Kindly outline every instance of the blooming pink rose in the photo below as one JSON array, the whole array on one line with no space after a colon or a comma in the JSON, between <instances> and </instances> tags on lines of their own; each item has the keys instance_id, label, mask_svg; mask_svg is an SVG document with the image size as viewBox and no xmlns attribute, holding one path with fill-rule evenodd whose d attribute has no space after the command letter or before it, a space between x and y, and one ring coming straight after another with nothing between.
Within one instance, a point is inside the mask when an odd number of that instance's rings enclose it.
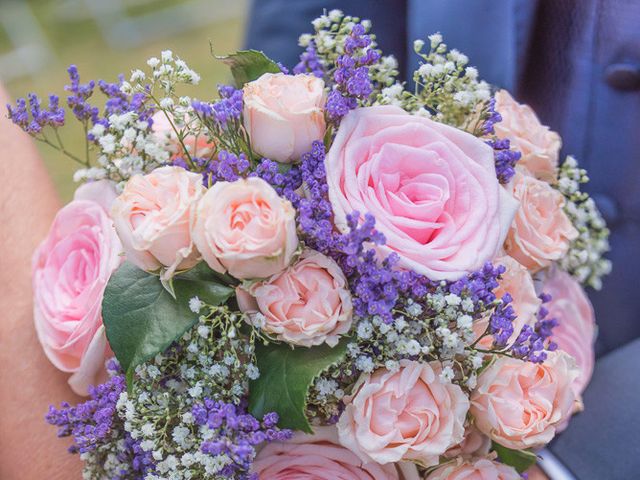
<instances>
[{"instance_id":1,"label":"blooming pink rose","mask_svg":"<svg viewBox=\"0 0 640 480\"><path fill-rule=\"evenodd\" d=\"M520 207L515 217L507 238L505 245L506 252L527 268L533 271L549 266L553 261L557 261L565 255L571 243L579 234L563 210L565 203L563 195L548 184L518 171L512 181L513 196L520 201Z\"/></svg>"},{"instance_id":2,"label":"blooming pink rose","mask_svg":"<svg viewBox=\"0 0 640 480\"><path fill-rule=\"evenodd\" d=\"M238 304L243 312L248 312L252 323L267 333L274 335L280 340L296 345L309 346L325 343L333 347L338 343L339 337L349 331L352 321L352 301L345 276L334 260L316 251L306 250L298 262L268 280L252 284L247 291L238 286L237 293Z\"/></svg>"},{"instance_id":3,"label":"blooming pink rose","mask_svg":"<svg viewBox=\"0 0 640 480\"><path fill-rule=\"evenodd\" d=\"M266 278L282 271L288 266L298 246L295 218L295 212L290 202L280 197L268 183L258 177L253 177L232 182L218 182L212 186L198 203L192 228L193 239L204 259L213 270L223 273L227 272L239 279Z\"/></svg>"},{"instance_id":4,"label":"blooming pink rose","mask_svg":"<svg viewBox=\"0 0 640 480\"><path fill-rule=\"evenodd\" d=\"M407 463L380 465L373 462L364 463L352 452L339 444L335 427L316 427L313 436L300 433L295 434L291 440L283 443L270 443L260 450L252 466L252 472L257 473L260 479L269 480L420 480L415 465Z\"/></svg>"},{"instance_id":5,"label":"blooming pink rose","mask_svg":"<svg viewBox=\"0 0 640 480\"><path fill-rule=\"evenodd\" d=\"M458 457L484 456L488 454L491 448L491 440L485 435L480 432L470 423L466 428L462 442L449 448L444 454L444 457L451 459Z\"/></svg>"},{"instance_id":6,"label":"blooming pink rose","mask_svg":"<svg viewBox=\"0 0 640 480\"><path fill-rule=\"evenodd\" d=\"M58 369L74 373L69 382L76 393L87 395L88 384L95 383L95 378L104 363L107 344L102 326L101 307L104 291L111 274L121 262L120 252L122 247L106 211L95 202L84 200L74 200L58 212L47 237L35 251L32 263L32 278L34 294L34 317L37 334L47 356Z\"/></svg>"},{"instance_id":7,"label":"blooming pink rose","mask_svg":"<svg viewBox=\"0 0 640 480\"><path fill-rule=\"evenodd\" d=\"M346 216L355 211L374 214L376 227L386 238L386 245L378 248L384 256L395 251L400 257L400 266L421 273L434 280L452 280L480 267L497 254L518 205L499 184L496 176L492 149L481 140L465 132L425 118L409 114L394 105L356 109L345 116L325 160L330 199L338 229L348 231Z\"/></svg>"},{"instance_id":8,"label":"blooming pink rose","mask_svg":"<svg viewBox=\"0 0 640 480\"><path fill-rule=\"evenodd\" d=\"M89 200L98 203L106 212L110 212L111 207L118 195L114 181L104 179L96 181L84 183L77 188L74 194L74 200Z\"/></svg>"},{"instance_id":9,"label":"blooming pink rose","mask_svg":"<svg viewBox=\"0 0 640 480\"><path fill-rule=\"evenodd\" d=\"M175 271L193 267L199 260L198 252L194 249L190 231L190 221L194 204L203 195L204 189L201 176L178 167L165 166L157 169L146 175L135 175L129 179L121 195L117 197L112 207L111 212L118 234L124 246L127 260L144 270L153 271L163 267L168 267L165 275L169 278Z\"/></svg>"},{"instance_id":10,"label":"blooming pink rose","mask_svg":"<svg viewBox=\"0 0 640 480\"><path fill-rule=\"evenodd\" d=\"M562 143L559 135L540 123L534 111L527 105L517 103L506 90L500 90L495 95L495 109L502 116L502 121L494 125L496 136L501 139L509 139L513 148L521 152L522 156L518 162L518 165L525 168L533 175L548 182L554 181L557 176L557 172L559 153Z\"/></svg>"},{"instance_id":11,"label":"blooming pink rose","mask_svg":"<svg viewBox=\"0 0 640 480\"><path fill-rule=\"evenodd\" d=\"M557 343L559 348L572 356L580 369L580 374L574 382L574 390L576 395L580 395L586 387L592 375L595 361L594 344L596 333L596 328L594 311L586 293L575 279L557 268L544 283L542 290L551 295L552 300L545 305L549 312L549 318L555 318L560 323L553 330L552 340Z\"/></svg>"},{"instance_id":12,"label":"blooming pink rose","mask_svg":"<svg viewBox=\"0 0 640 480\"><path fill-rule=\"evenodd\" d=\"M468 460L458 459L457 461L444 464L433 471L426 477L426 480L519 480L523 477L512 467L495 461L489 458L479 458L474 460Z\"/></svg>"},{"instance_id":13,"label":"blooming pink rose","mask_svg":"<svg viewBox=\"0 0 640 480\"><path fill-rule=\"evenodd\" d=\"M471 413L479 430L501 445L514 449L523 449L542 446L550 441L555 436L557 426L570 415L575 397L572 384L579 373L574 360L565 352L550 352L545 363L537 364L508 357L499 357L478 377L478 385L471 397Z\"/></svg>"},{"instance_id":14,"label":"blooming pink rose","mask_svg":"<svg viewBox=\"0 0 640 480\"><path fill-rule=\"evenodd\" d=\"M243 100L244 104L243 123L250 137L252 149L261 156L286 163L299 159L302 154L311 150L312 142L323 139L326 127L323 110L325 101L324 84L323 80L308 74L292 75L265 73L256 80L245 84L243 88Z\"/></svg>"},{"instance_id":15,"label":"blooming pink rose","mask_svg":"<svg viewBox=\"0 0 640 480\"><path fill-rule=\"evenodd\" d=\"M513 258L507 255L503 255L493 260L493 264L502 265L507 269L498 282L499 286L494 291L497 297L502 298L507 292L512 298L511 304L517 317L513 323L514 331L509 339L509 343L513 343L525 325L534 326L537 320L536 315L542 302L537 295L532 277L528 270ZM489 319L483 318L473 323L474 332L478 336L484 333L488 325ZM490 347L494 337L486 336L478 343L483 347Z\"/></svg>"},{"instance_id":16,"label":"blooming pink rose","mask_svg":"<svg viewBox=\"0 0 640 480\"><path fill-rule=\"evenodd\" d=\"M173 152L173 158L183 155L183 143L191 157L205 157L211 153L214 145L204 133L197 135L190 134L183 138L182 144L179 141L171 122L174 122L174 126L179 129L185 128L180 125L175 125L175 118L170 121L164 111L157 111L152 117L153 124L152 129L156 137L165 142L170 147Z\"/></svg>"},{"instance_id":17,"label":"blooming pink rose","mask_svg":"<svg viewBox=\"0 0 640 480\"><path fill-rule=\"evenodd\" d=\"M438 362L422 363L401 359L399 370L394 372L382 368L369 375L363 375L355 385L351 396L345 398L346 407L337 424L341 444L353 451L364 461L373 461L383 464L405 460L414 460L426 466L437 465L440 457L449 448L463 440L465 419L469 406L469 400L459 386L440 379Z\"/></svg>"}]
</instances>

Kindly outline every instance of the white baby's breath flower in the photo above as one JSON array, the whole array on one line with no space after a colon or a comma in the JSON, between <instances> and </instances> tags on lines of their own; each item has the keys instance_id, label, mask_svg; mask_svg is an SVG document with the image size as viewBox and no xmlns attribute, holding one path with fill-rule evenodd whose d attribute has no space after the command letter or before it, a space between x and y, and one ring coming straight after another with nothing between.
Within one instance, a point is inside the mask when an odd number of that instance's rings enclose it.
<instances>
[{"instance_id":1,"label":"white baby's breath flower","mask_svg":"<svg viewBox=\"0 0 640 480\"><path fill-rule=\"evenodd\" d=\"M189 309L194 313L198 314L203 306L203 304L201 300L200 300L198 296L193 296L189 301Z\"/></svg>"},{"instance_id":2,"label":"white baby's breath flower","mask_svg":"<svg viewBox=\"0 0 640 480\"><path fill-rule=\"evenodd\" d=\"M413 45L414 51L417 53L421 52L424 47L425 43L424 41L420 39L416 39L415 41L414 39Z\"/></svg>"}]
</instances>

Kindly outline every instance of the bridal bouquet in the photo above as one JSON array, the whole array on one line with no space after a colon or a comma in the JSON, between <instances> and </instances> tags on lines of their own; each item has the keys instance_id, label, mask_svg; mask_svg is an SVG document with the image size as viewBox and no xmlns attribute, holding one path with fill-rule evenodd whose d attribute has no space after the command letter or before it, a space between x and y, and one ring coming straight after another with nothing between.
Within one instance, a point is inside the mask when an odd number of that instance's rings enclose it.
<instances>
[{"instance_id":1,"label":"bridal bouquet","mask_svg":"<svg viewBox=\"0 0 640 480\"><path fill-rule=\"evenodd\" d=\"M409 85L397 81L396 61L378 51L370 23L334 10L313 21L314 32L300 36L301 60L291 71L257 51L241 51L218 59L229 66L235 85L218 86L218 100L198 100L178 91L201 78L169 50L116 82L81 82L75 65L69 68L68 115L53 95L46 108L34 94L9 107L9 117L37 140L51 145L80 164L74 200L60 210L33 259L36 331L48 357L57 368L70 373L69 383L75 392L90 396L83 404L52 406L45 419L73 441L69 450L83 458L85 479L504 479L515 479L536 461L535 450L548 443L578 409L593 368L594 316L582 285L598 288L610 265L605 259L608 231L592 200L580 188L588 179L571 156L559 162L560 136L541 124L531 109L482 81L463 53L448 49L438 33L413 44L420 63ZM85 133L87 149L80 155L68 151L59 132L67 117L76 117ZM107 98L102 109L93 102L98 89Z\"/></svg>"}]
</instances>

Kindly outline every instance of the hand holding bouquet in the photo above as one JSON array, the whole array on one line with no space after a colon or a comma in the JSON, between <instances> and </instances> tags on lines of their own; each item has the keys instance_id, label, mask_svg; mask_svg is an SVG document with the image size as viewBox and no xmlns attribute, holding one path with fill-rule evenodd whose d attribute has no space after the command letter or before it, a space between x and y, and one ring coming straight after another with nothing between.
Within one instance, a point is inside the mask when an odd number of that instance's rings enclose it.
<instances>
[{"instance_id":1,"label":"hand holding bouquet","mask_svg":"<svg viewBox=\"0 0 640 480\"><path fill-rule=\"evenodd\" d=\"M133 70L129 81L81 83L76 67L70 67L68 107L86 131L86 156L68 153L59 134L67 114L53 95L46 110L35 95L8 108L11 119L38 140L50 144L80 163L76 198L59 212L48 236L34 255L35 324L43 348L54 365L72 374L69 381L74 391L91 397L78 406L51 407L46 420L75 441L70 451L82 455L86 479L398 479L515 478L535 461L535 450L548 443L578 409L593 366L594 317L581 284L598 288L610 265L605 258L608 231L592 200L579 187L588 179L572 157L559 161L560 138L505 91L492 92L461 52L449 51L438 33L414 44L421 61L411 88L397 81L396 61L378 51L368 22L333 11L313 21L314 33L300 36L301 60L291 73L258 51L241 51L220 59L230 67L236 86L219 86L219 100L197 100L178 91L201 78L169 50L147 61L147 70ZM96 87L108 98L103 112L91 103Z\"/></svg>"}]
</instances>

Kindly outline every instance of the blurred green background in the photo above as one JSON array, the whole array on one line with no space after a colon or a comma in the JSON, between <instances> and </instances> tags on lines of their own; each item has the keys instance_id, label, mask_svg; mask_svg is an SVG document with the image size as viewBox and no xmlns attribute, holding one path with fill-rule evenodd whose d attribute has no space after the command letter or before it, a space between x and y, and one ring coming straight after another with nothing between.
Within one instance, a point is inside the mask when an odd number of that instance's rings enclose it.
<instances>
[{"instance_id":1,"label":"blurred green background","mask_svg":"<svg viewBox=\"0 0 640 480\"><path fill-rule=\"evenodd\" d=\"M242 44L245 14L248 7L248 0L11 0L0 0L0 77L13 98L24 96L31 91L45 97L49 93L55 93L65 99L64 86L68 80L66 69L72 62L77 65L83 82L93 79L115 80L120 72L128 77L131 70L139 67L146 70L146 58L159 55L161 50L170 49L202 76L199 86L185 87L183 94L204 99L215 98L217 84L229 81L228 69L210 55L210 41L216 54L224 54L237 50ZM63 201L71 199L75 186L72 179L77 164L45 145L37 144ZM80 151L85 146L80 124L71 119L61 131L66 147L72 151Z\"/></svg>"}]
</instances>

